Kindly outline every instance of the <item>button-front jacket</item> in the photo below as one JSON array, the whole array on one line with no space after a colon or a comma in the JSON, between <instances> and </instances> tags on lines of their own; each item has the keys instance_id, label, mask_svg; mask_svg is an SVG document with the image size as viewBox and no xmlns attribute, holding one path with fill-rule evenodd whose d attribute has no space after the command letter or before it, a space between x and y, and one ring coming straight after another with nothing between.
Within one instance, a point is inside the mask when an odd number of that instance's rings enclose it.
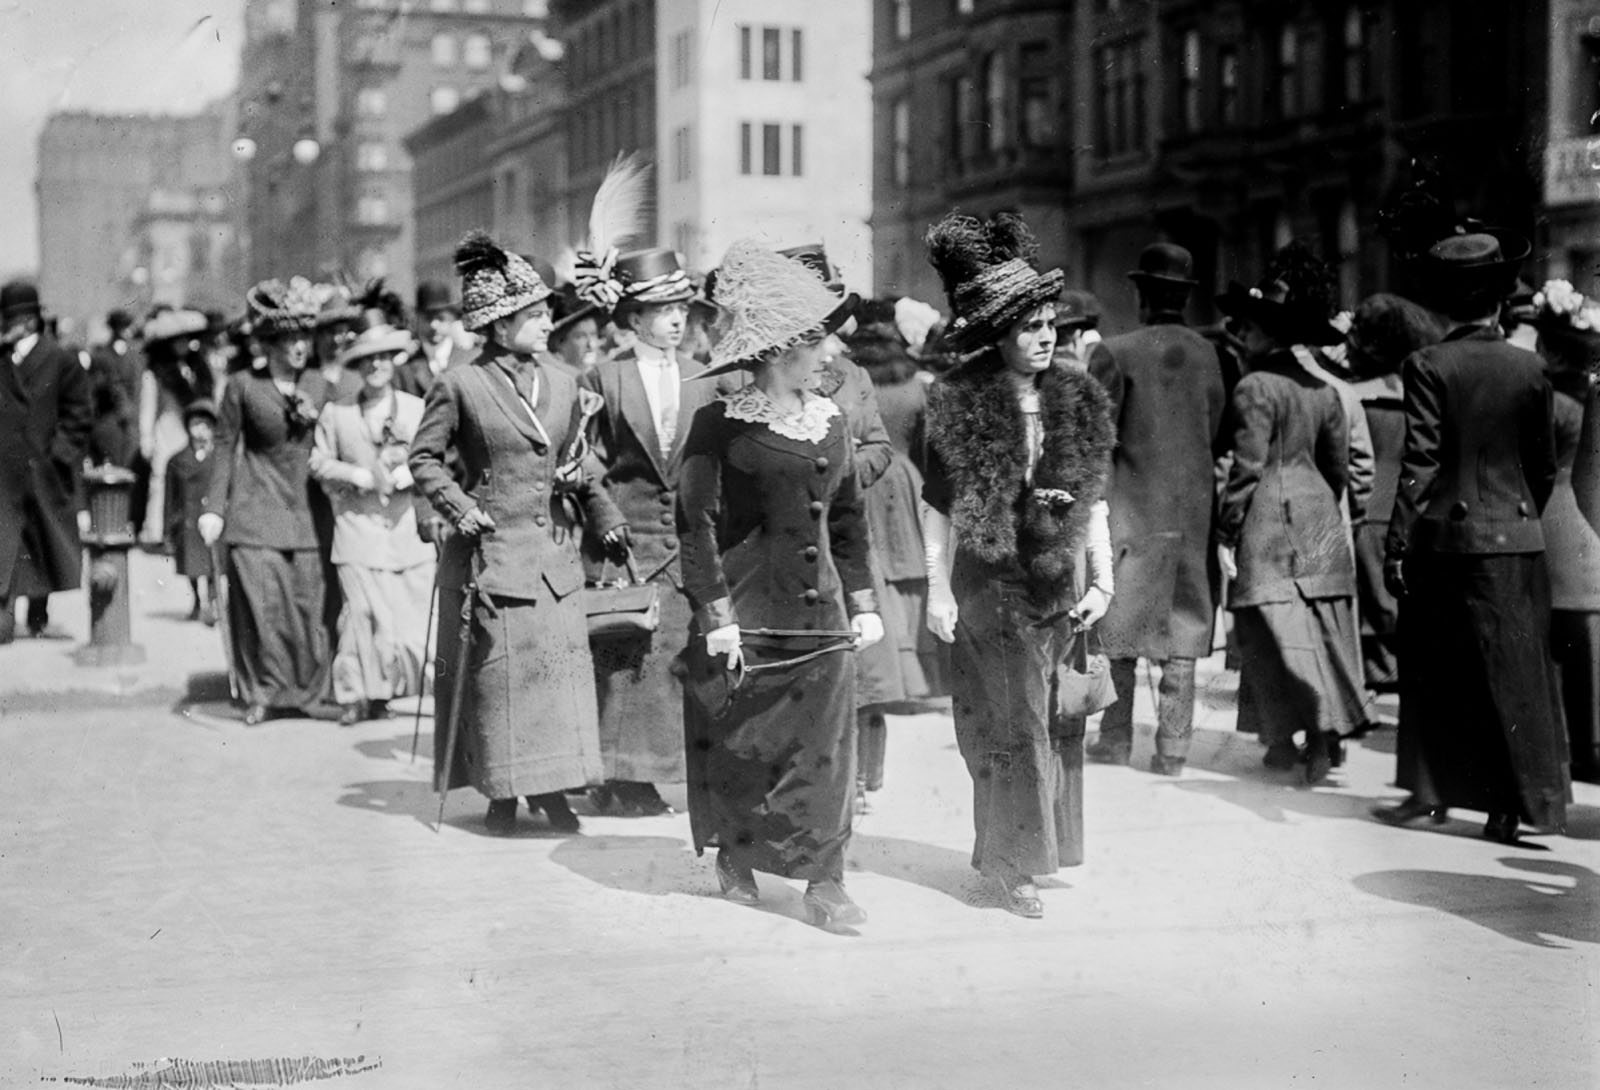
<instances>
[{"instance_id":1,"label":"button-front jacket","mask_svg":"<svg viewBox=\"0 0 1600 1090\"><path fill-rule=\"evenodd\" d=\"M1407 358L1402 371L1407 431L1399 487L1385 549L1391 560L1426 551L1455 554L1538 553L1545 549L1540 516L1551 494L1557 473L1551 387L1537 355L1511 347L1495 329L1472 326L1455 329L1439 344L1420 349Z\"/></svg>"}]
</instances>

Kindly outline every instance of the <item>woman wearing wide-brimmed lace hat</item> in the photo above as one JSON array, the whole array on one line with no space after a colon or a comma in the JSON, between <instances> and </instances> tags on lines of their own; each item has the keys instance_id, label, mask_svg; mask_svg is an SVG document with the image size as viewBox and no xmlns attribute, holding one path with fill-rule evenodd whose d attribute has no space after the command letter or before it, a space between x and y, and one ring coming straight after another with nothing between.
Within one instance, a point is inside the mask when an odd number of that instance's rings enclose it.
<instances>
[{"instance_id":1,"label":"woman wearing wide-brimmed lace hat","mask_svg":"<svg viewBox=\"0 0 1600 1090\"><path fill-rule=\"evenodd\" d=\"M1114 435L1107 394L1093 378L1073 367L1053 364L1057 296L1063 287L1061 270L1039 271L1033 237L1020 217L1004 213L986 221L953 213L929 229L927 244L954 311L944 341L962 360L929 391L927 426L929 453L923 493L929 628L952 646L952 690L957 742L973 782L975 841L971 864L998 885L1004 907L1025 918L1043 915L1035 878L1082 861L1082 780L1084 720L1057 715L1053 700L1056 672L1078 634L1104 615L1114 589L1104 492Z\"/></svg>"},{"instance_id":2,"label":"woman wearing wide-brimmed lace hat","mask_svg":"<svg viewBox=\"0 0 1600 1090\"><path fill-rule=\"evenodd\" d=\"M813 923L844 926L866 919L843 888L844 854L850 835L855 776L854 647L883 637L869 570L868 535L844 413L816 388L822 377L822 339L842 322L847 308L805 267L746 240L729 247L714 288L721 335L703 379L743 368L753 373L750 384L711 403L696 413L683 453L678 513L684 585L695 611L687 658L686 731L691 822L696 850L716 847L718 881L728 899L747 904L759 900L754 870L809 881L804 904Z\"/></svg>"}]
</instances>

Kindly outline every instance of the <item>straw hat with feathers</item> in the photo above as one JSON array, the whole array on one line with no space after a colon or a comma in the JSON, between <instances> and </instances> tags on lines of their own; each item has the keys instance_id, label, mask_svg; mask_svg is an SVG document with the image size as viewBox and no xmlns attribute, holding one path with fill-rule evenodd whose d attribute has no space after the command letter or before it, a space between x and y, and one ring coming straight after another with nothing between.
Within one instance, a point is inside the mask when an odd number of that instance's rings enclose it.
<instances>
[{"instance_id":1,"label":"straw hat with feathers","mask_svg":"<svg viewBox=\"0 0 1600 1090\"><path fill-rule=\"evenodd\" d=\"M939 275L954 314L943 336L951 348L968 352L995 342L1009 325L1037 307L1058 297L1065 280L1060 269L1041 272L1036 267L1038 248L1034 236L1020 215L1002 212L987 220L954 211L929 228L926 237L929 259Z\"/></svg>"},{"instance_id":2,"label":"straw hat with feathers","mask_svg":"<svg viewBox=\"0 0 1600 1090\"><path fill-rule=\"evenodd\" d=\"M557 271L575 284L581 298L608 313L624 295L624 285L614 275L616 262L623 246L641 239L648 235L651 203L651 167L638 152L617 155L596 192L590 212L586 237L573 249L563 254Z\"/></svg>"},{"instance_id":3,"label":"straw hat with feathers","mask_svg":"<svg viewBox=\"0 0 1600 1090\"><path fill-rule=\"evenodd\" d=\"M720 265L714 289L718 314L710 366L696 377L709 377L737 369L750 367L765 356L797 345L812 333L836 331L849 315L850 300L841 301L810 269L747 238L734 241Z\"/></svg>"}]
</instances>

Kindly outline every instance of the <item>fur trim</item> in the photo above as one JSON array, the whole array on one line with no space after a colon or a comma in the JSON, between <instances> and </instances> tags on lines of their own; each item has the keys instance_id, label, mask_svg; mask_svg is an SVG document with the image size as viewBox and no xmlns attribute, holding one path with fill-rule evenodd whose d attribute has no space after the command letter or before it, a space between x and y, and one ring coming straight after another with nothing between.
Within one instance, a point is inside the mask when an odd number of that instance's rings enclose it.
<instances>
[{"instance_id":1,"label":"fur trim","mask_svg":"<svg viewBox=\"0 0 1600 1090\"><path fill-rule=\"evenodd\" d=\"M1034 489L1063 489L1075 498L1065 509L1027 501L1024 482L1026 461L1024 417L1006 378L998 370L997 353L991 350L957 368L931 388L928 399L927 432L951 479L953 500L950 513L961 549L989 564L1019 563L1028 576L1036 597L1042 600L1057 595L1073 573L1076 555L1086 538L1091 506L1104 495L1115 436L1108 396L1098 382L1086 374L1060 365L1044 372L1039 381L1040 417L1045 436L1043 451L1034 473Z\"/></svg>"}]
</instances>

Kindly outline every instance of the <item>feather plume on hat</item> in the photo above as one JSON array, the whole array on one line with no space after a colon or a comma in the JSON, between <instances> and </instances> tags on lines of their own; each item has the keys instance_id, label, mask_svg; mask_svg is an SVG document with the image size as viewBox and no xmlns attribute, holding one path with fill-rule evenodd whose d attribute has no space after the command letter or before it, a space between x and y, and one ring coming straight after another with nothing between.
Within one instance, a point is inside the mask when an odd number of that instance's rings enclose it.
<instances>
[{"instance_id":1,"label":"feather plume on hat","mask_svg":"<svg viewBox=\"0 0 1600 1090\"><path fill-rule=\"evenodd\" d=\"M583 299L606 310L611 310L622 295L622 285L611 275L622 246L645 237L648 233L652 195L650 184L651 166L638 152L617 155L596 192L589 215L587 235L569 255L563 254L560 264L569 266L571 279Z\"/></svg>"},{"instance_id":2,"label":"feather plume on hat","mask_svg":"<svg viewBox=\"0 0 1600 1090\"><path fill-rule=\"evenodd\" d=\"M965 352L995 341L1008 325L1034 308L1059 296L1065 278L1058 268L1041 273L1036 267L1039 245L1020 214L1001 212L987 220L954 211L929 228L925 238L930 262L939 275L955 316L944 334L952 347Z\"/></svg>"}]
</instances>

